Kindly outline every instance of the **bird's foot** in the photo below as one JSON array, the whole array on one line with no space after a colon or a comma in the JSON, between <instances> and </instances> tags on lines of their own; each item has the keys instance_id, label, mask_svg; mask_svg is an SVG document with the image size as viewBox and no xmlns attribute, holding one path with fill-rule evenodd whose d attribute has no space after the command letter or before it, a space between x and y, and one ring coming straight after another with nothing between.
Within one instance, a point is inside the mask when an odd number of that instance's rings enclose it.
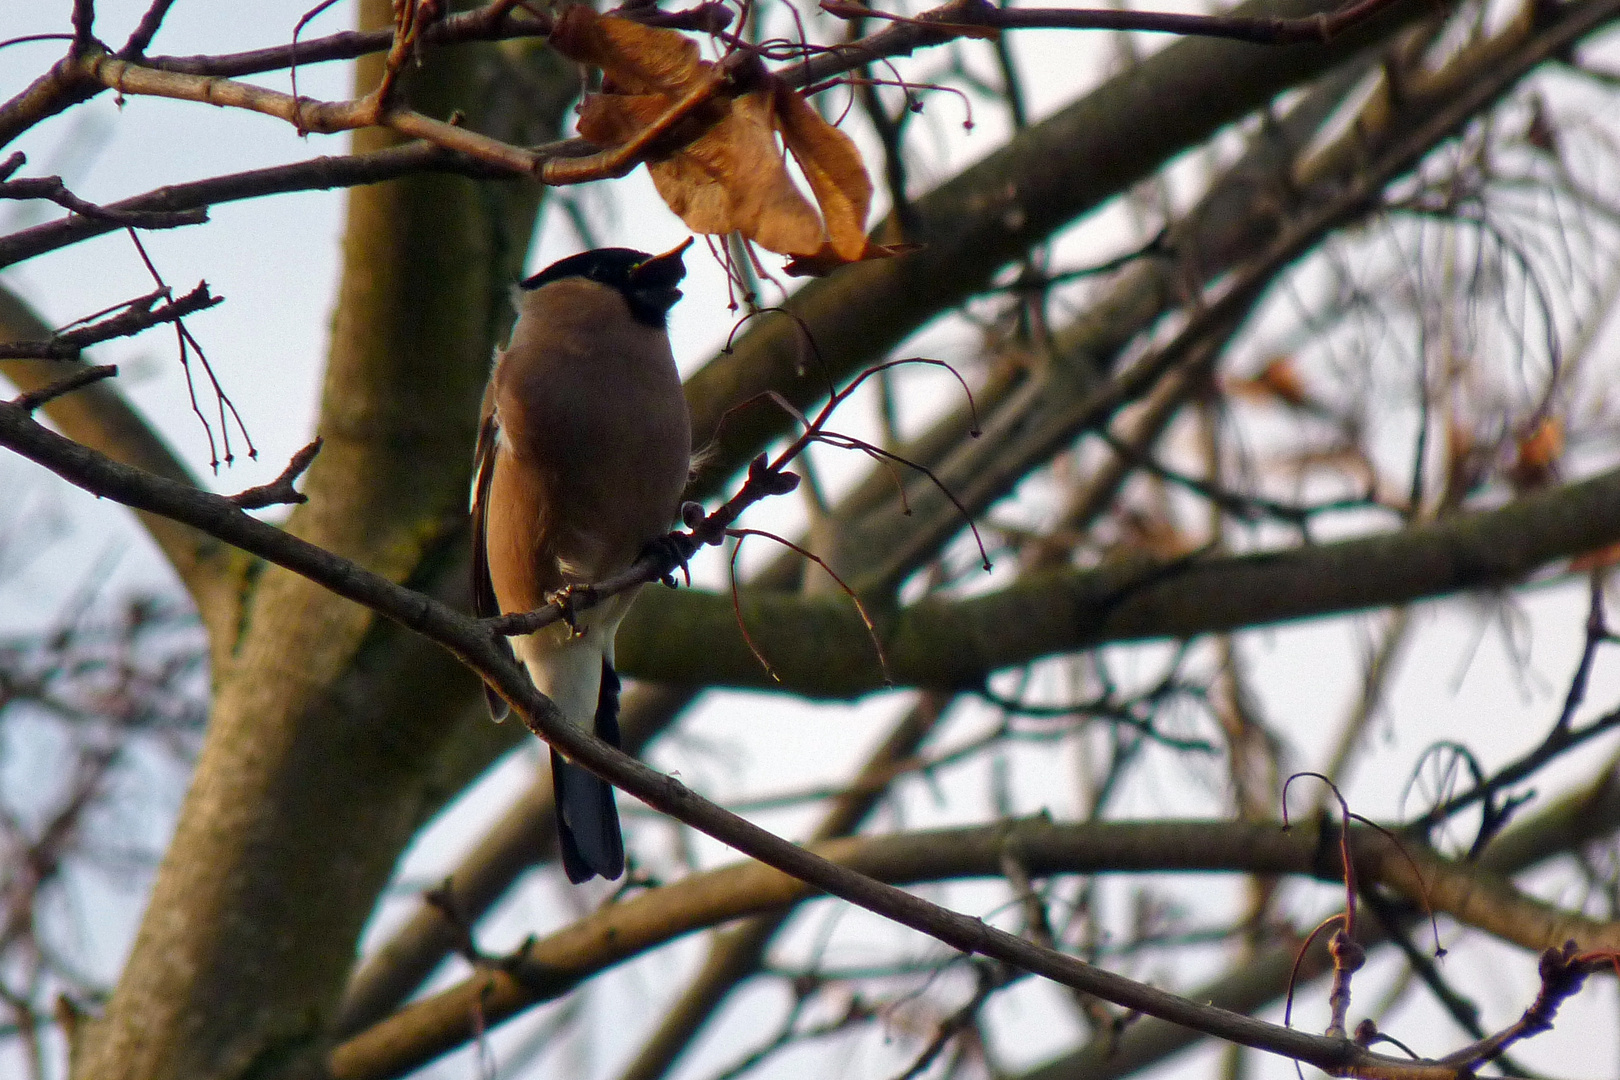
<instances>
[{"instance_id":1,"label":"bird's foot","mask_svg":"<svg viewBox=\"0 0 1620 1080\"><path fill-rule=\"evenodd\" d=\"M580 602L594 597L594 588L589 585L570 584L546 596L547 603L556 605L562 620L570 629L572 637L580 637L584 633L577 621L578 614L576 607Z\"/></svg>"},{"instance_id":2,"label":"bird's foot","mask_svg":"<svg viewBox=\"0 0 1620 1080\"><path fill-rule=\"evenodd\" d=\"M658 580L670 587L676 587L675 570L681 570L689 587L691 583L689 561L699 546L690 533L674 531L647 542L640 554L640 558L649 558L655 560L660 570Z\"/></svg>"}]
</instances>

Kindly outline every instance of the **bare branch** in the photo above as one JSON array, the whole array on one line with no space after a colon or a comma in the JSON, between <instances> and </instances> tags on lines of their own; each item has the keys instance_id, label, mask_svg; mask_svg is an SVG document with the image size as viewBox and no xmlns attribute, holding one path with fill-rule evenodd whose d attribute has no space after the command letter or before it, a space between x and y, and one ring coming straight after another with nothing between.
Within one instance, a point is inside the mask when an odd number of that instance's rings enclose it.
<instances>
[{"instance_id":1,"label":"bare branch","mask_svg":"<svg viewBox=\"0 0 1620 1080\"><path fill-rule=\"evenodd\" d=\"M132 336L152 327L177 321L187 315L213 307L224 300L209 292L205 281L178 299L168 300L168 290L161 289L121 305L124 310L118 314L75 330L60 333L47 342L0 342L0 359L76 359L85 347L116 338Z\"/></svg>"},{"instance_id":2,"label":"bare branch","mask_svg":"<svg viewBox=\"0 0 1620 1080\"><path fill-rule=\"evenodd\" d=\"M175 0L152 0L151 4L119 53L123 58L141 58L152 41Z\"/></svg>"},{"instance_id":3,"label":"bare branch","mask_svg":"<svg viewBox=\"0 0 1620 1080\"><path fill-rule=\"evenodd\" d=\"M94 0L73 0L72 23L74 36L72 49L76 53L86 52L94 44L93 27L95 14L94 7Z\"/></svg>"},{"instance_id":4,"label":"bare branch","mask_svg":"<svg viewBox=\"0 0 1620 1080\"><path fill-rule=\"evenodd\" d=\"M1098 29L1118 31L1144 31L1230 39L1258 44L1327 43L1354 25L1373 17L1396 0L1360 0L1333 13L1300 18L1272 18L1186 14L1108 9L999 8L985 0L961 0L916 18L878 11L851 0L821 0L821 9L843 18L876 18L925 28L936 33L952 33L964 36L985 36L984 29Z\"/></svg>"},{"instance_id":5,"label":"bare branch","mask_svg":"<svg viewBox=\"0 0 1620 1080\"><path fill-rule=\"evenodd\" d=\"M57 398L103 379L116 376L118 372L117 365L103 365L85 368L49 386L22 394L11 401L12 405L30 412Z\"/></svg>"},{"instance_id":6,"label":"bare branch","mask_svg":"<svg viewBox=\"0 0 1620 1080\"><path fill-rule=\"evenodd\" d=\"M484 178L501 175L489 165L426 142L417 142L351 156L313 158L305 161L224 175L184 184L167 186L102 207L109 215L181 213L227 202L298 191L330 189L368 184L420 173L445 172ZM122 227L120 222L106 218L70 217L0 237L0 268Z\"/></svg>"},{"instance_id":7,"label":"bare branch","mask_svg":"<svg viewBox=\"0 0 1620 1080\"><path fill-rule=\"evenodd\" d=\"M0 181L0 199L17 200L45 199L53 202L79 215L113 225L151 229L165 229L207 222L205 210L163 211L131 211L110 209L81 199L68 190L60 177L44 177ZM19 151L5 162L4 172L9 174L23 163L23 156Z\"/></svg>"},{"instance_id":8,"label":"bare branch","mask_svg":"<svg viewBox=\"0 0 1620 1080\"><path fill-rule=\"evenodd\" d=\"M302 575L435 641L473 668L517 710L534 733L578 763L653 806L788 875L968 953L979 953L1149 1015L1161 1017L1243 1045L1262 1047L1328 1069L1401 1064L1340 1040L1311 1036L1188 1000L1042 947L836 865L710 803L679 782L644 765L568 722L476 621L317 546L248 516L228 499L193 489L117 464L40 426L23 410L0 404L0 442L86 490L137 508L175 518ZM1407 1072L1411 1080L1455 1080L1454 1072Z\"/></svg>"},{"instance_id":9,"label":"bare branch","mask_svg":"<svg viewBox=\"0 0 1620 1080\"><path fill-rule=\"evenodd\" d=\"M322 446L323 440L318 437L294 454L281 474L269 484L253 487L229 497L230 502L245 510L257 509L280 504L301 504L307 502L307 496L293 488L294 482L309 468Z\"/></svg>"}]
</instances>

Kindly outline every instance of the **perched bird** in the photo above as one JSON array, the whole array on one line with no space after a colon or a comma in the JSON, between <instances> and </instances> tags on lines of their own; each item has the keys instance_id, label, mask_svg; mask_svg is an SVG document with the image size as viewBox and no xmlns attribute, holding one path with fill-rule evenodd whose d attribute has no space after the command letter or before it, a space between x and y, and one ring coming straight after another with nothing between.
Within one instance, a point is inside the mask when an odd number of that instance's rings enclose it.
<instances>
[{"instance_id":1,"label":"perched bird","mask_svg":"<svg viewBox=\"0 0 1620 1080\"><path fill-rule=\"evenodd\" d=\"M568 587L595 583L623 570L672 527L687 480L691 453L690 418L666 331L667 312L679 298L687 242L662 256L613 247L567 257L521 283L517 318L507 348L497 354L483 404L472 495L474 606L480 617L537 609ZM614 667L614 635L635 595L631 590L577 613L574 628L561 621L510 642L538 688L575 724L618 746L618 679ZM612 786L551 751L561 857L570 881L619 877L624 867L623 845ZM486 687L495 719L505 718L506 704Z\"/></svg>"}]
</instances>

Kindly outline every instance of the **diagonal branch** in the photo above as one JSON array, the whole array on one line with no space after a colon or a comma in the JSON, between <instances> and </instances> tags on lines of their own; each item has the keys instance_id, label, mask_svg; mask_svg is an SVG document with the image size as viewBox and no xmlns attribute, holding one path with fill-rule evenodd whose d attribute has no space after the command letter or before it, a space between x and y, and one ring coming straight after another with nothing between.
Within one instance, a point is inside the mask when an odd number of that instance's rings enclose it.
<instances>
[{"instance_id":1,"label":"diagonal branch","mask_svg":"<svg viewBox=\"0 0 1620 1080\"><path fill-rule=\"evenodd\" d=\"M657 772L571 724L476 621L306 541L248 516L228 500L125 467L46 429L17 407L0 403L0 442L95 495L177 519L303 576L430 639L479 672L521 714L532 731L569 758L659 810L802 882L932 937L962 952L985 955L1135 1010L1172 1021L1239 1044L1267 1049L1328 1070L1393 1067L1403 1064L1342 1040L1312 1036L1188 1000L1042 947L828 861L705 800L677 780ZM1409 1080L1456 1080L1455 1070L1406 1068Z\"/></svg>"},{"instance_id":2,"label":"diagonal branch","mask_svg":"<svg viewBox=\"0 0 1620 1080\"><path fill-rule=\"evenodd\" d=\"M978 37L986 30L1031 29L1091 29L1156 32L1211 37L1262 44L1328 43L1351 27L1374 16L1398 0L1358 0L1331 13L1296 18L1207 15L1116 9L1000 8L984 0L962 0L916 18L874 10L854 0L821 0L820 8L845 19L875 18L925 28L937 34Z\"/></svg>"},{"instance_id":3,"label":"diagonal branch","mask_svg":"<svg viewBox=\"0 0 1620 1080\"><path fill-rule=\"evenodd\" d=\"M619 1080L653 1080L667 1073L739 983L757 972L769 946L792 912L786 910L762 915L715 933L699 971L675 1000L621 1076ZM949 696L928 694L915 703L857 773L848 791L830 806L810 836L811 842L826 841L854 833L877 805L905 762L910 760L941 719L952 700Z\"/></svg>"}]
</instances>

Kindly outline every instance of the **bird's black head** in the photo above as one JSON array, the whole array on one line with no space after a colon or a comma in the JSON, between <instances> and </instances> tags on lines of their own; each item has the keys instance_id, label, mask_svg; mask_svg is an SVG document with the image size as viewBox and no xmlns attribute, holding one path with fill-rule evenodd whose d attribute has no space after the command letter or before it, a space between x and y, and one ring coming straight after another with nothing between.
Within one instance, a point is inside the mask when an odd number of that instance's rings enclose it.
<instances>
[{"instance_id":1,"label":"bird's black head","mask_svg":"<svg viewBox=\"0 0 1620 1080\"><path fill-rule=\"evenodd\" d=\"M566 278L580 277L618 289L626 300L633 316L640 322L660 329L666 327L668 311L682 295L677 286L686 273L681 256L693 240L689 239L669 252L657 256L627 248L605 248L588 251L566 258L521 282L522 289L533 290Z\"/></svg>"}]
</instances>

